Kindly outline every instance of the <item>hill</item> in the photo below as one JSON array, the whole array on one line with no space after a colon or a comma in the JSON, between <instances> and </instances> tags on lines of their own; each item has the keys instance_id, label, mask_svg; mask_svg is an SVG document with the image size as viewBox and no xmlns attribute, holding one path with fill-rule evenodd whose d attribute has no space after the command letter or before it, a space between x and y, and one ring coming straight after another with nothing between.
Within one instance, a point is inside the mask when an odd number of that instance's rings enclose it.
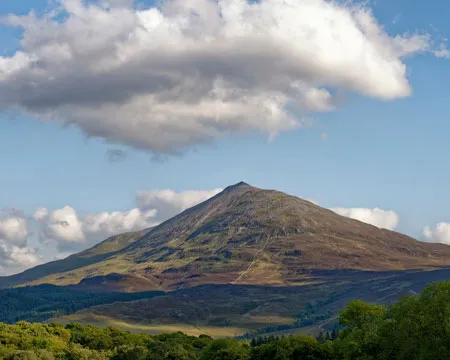
<instances>
[{"instance_id":1,"label":"hill","mask_svg":"<svg viewBox=\"0 0 450 360\"><path fill-rule=\"evenodd\" d=\"M322 272L349 269L363 271L385 271L423 269L433 269L450 264L450 247L438 244L422 243L402 234L382 229L342 216L304 200L273 190L262 190L242 182L226 188L223 192L153 228L134 233L123 234L109 239L93 248L65 259L36 267L18 275L0 279L0 286L33 285L47 283L59 285L79 284L85 288L93 287L98 291L105 282L108 291L116 289L124 291L159 290L172 290L208 284L248 284L264 286L288 286L306 284L316 281Z\"/></svg>"}]
</instances>

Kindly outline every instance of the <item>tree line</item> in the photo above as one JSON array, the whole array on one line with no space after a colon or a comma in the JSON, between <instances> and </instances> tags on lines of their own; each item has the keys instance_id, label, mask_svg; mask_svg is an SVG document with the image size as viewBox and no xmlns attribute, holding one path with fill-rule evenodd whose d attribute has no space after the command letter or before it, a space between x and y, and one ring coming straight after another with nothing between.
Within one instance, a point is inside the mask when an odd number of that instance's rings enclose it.
<instances>
[{"instance_id":1,"label":"tree line","mask_svg":"<svg viewBox=\"0 0 450 360\"><path fill-rule=\"evenodd\" d=\"M195 337L179 333L155 335L135 334L112 327L102 328L71 323L66 325L31 323L21 321L14 325L0 324L0 359L15 360L197 360L398 360L450 360L450 281L431 285L420 294L402 297L397 303L387 306L372 304L357 300L350 302L339 314L340 329L329 333L321 333L316 337L300 335L280 336L271 335L259 336L249 340L227 339L213 339L206 335Z\"/></svg>"},{"instance_id":2,"label":"tree line","mask_svg":"<svg viewBox=\"0 0 450 360\"><path fill-rule=\"evenodd\" d=\"M164 294L164 292L158 291L151 291L135 293L107 292L93 292L81 291L64 286L46 285L33 286L0 290L0 322L12 324L22 320L30 322L43 322L52 318L72 314L82 309L98 305L135 300L146 299Z\"/></svg>"}]
</instances>

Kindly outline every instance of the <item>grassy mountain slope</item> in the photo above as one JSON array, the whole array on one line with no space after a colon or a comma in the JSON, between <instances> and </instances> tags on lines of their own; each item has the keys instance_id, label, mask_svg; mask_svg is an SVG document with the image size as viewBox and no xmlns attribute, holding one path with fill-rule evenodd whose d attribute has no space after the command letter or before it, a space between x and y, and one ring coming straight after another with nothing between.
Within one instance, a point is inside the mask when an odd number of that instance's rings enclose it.
<instances>
[{"instance_id":1,"label":"grassy mountain slope","mask_svg":"<svg viewBox=\"0 0 450 360\"><path fill-rule=\"evenodd\" d=\"M109 258L115 254L120 250L128 246L148 232L149 229L146 230L121 234L111 237L91 248L63 259L40 265L16 275L5 277L0 277L0 287L4 288L17 285L31 283L43 278L54 276L56 279L55 283L65 283L64 275L70 279L66 283L75 283L70 280L72 272L78 269L86 267ZM44 281L41 283L47 283ZM50 280L48 283L52 283Z\"/></svg>"},{"instance_id":2,"label":"grassy mountain slope","mask_svg":"<svg viewBox=\"0 0 450 360\"><path fill-rule=\"evenodd\" d=\"M61 285L76 284L87 278L96 277L100 279L113 273L122 274L135 283L131 291L158 289L170 290L205 284L249 284L287 286L311 282L318 270L332 270L349 269L379 271L413 269L430 269L450 264L450 247L444 245L423 243L401 234L382 229L345 217L301 199L274 190L261 190L242 182L226 189L214 197L151 229L135 233L119 235L91 249L63 260L43 265L20 274L0 281L0 286L7 284L35 284L48 283Z\"/></svg>"}]
</instances>

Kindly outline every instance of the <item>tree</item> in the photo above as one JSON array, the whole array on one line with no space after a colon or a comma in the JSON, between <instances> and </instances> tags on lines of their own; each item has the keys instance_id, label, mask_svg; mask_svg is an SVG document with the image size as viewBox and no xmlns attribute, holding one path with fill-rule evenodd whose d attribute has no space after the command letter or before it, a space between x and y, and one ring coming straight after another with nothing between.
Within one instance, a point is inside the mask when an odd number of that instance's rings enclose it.
<instances>
[{"instance_id":1,"label":"tree","mask_svg":"<svg viewBox=\"0 0 450 360\"><path fill-rule=\"evenodd\" d=\"M254 360L258 360L275 359L275 357L277 353L277 344L271 343L273 344L263 344L259 346L253 348L251 352L251 359Z\"/></svg>"},{"instance_id":2,"label":"tree","mask_svg":"<svg viewBox=\"0 0 450 360\"><path fill-rule=\"evenodd\" d=\"M39 360L37 356L34 352L30 350L24 351L19 350L11 353L5 357L5 360Z\"/></svg>"},{"instance_id":3,"label":"tree","mask_svg":"<svg viewBox=\"0 0 450 360\"><path fill-rule=\"evenodd\" d=\"M359 301L353 301L341 312L340 323L344 327L336 341L336 347L344 359L409 360L421 360L450 359L450 297L450 281L430 285L418 296L405 296L388 309L384 306L369 304Z\"/></svg>"},{"instance_id":4,"label":"tree","mask_svg":"<svg viewBox=\"0 0 450 360\"><path fill-rule=\"evenodd\" d=\"M318 342L319 341L321 343L325 341L326 339L326 337L322 329L317 336L316 338ZM327 334L328 336L328 331Z\"/></svg>"},{"instance_id":5,"label":"tree","mask_svg":"<svg viewBox=\"0 0 450 360\"><path fill-rule=\"evenodd\" d=\"M381 305L370 304L360 300L355 300L350 302L346 308L340 313L339 319L339 323L344 326L346 331L350 331L361 328L374 321L381 319L385 316L386 312L386 307Z\"/></svg>"},{"instance_id":6,"label":"tree","mask_svg":"<svg viewBox=\"0 0 450 360\"><path fill-rule=\"evenodd\" d=\"M397 303L393 305L389 311L387 319L381 331L381 335L383 338L383 349L382 358L387 359L393 357L400 360L407 359L422 359L426 360L439 359L450 359L450 281L432 284L428 287L418 296L406 296L401 298Z\"/></svg>"},{"instance_id":7,"label":"tree","mask_svg":"<svg viewBox=\"0 0 450 360\"><path fill-rule=\"evenodd\" d=\"M123 346L118 349L117 349L115 354L109 359L112 360L147 360L149 352L148 351L145 347L141 346L131 347Z\"/></svg>"},{"instance_id":8,"label":"tree","mask_svg":"<svg viewBox=\"0 0 450 360\"><path fill-rule=\"evenodd\" d=\"M201 358L203 360L250 360L250 346L245 343L241 343L234 339L220 339L212 342L205 350Z\"/></svg>"},{"instance_id":9,"label":"tree","mask_svg":"<svg viewBox=\"0 0 450 360\"><path fill-rule=\"evenodd\" d=\"M379 330L382 325L387 313L386 307L379 305L369 304L359 300L355 300L350 302L346 308L340 313L339 322L344 328L340 335L336 344L340 353L344 359L350 359L379 360L379 355L381 351L381 339L379 334Z\"/></svg>"}]
</instances>

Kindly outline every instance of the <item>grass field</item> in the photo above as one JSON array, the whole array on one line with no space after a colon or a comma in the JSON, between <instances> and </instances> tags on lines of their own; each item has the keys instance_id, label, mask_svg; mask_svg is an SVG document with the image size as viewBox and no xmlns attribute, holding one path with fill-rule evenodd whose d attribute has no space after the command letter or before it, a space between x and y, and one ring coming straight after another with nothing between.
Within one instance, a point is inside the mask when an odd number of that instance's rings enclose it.
<instances>
[{"instance_id":1,"label":"grass field","mask_svg":"<svg viewBox=\"0 0 450 360\"><path fill-rule=\"evenodd\" d=\"M75 322L83 324L88 324L102 327L111 326L117 327L124 330L136 333L156 334L167 333L171 333L180 331L188 335L197 336L204 334L217 338L232 337L241 335L249 331L250 329L231 327L224 327L204 326L200 327L187 324L165 324L141 324L129 323L104 316L89 314L77 314L57 319L57 323L66 324L71 322Z\"/></svg>"}]
</instances>

